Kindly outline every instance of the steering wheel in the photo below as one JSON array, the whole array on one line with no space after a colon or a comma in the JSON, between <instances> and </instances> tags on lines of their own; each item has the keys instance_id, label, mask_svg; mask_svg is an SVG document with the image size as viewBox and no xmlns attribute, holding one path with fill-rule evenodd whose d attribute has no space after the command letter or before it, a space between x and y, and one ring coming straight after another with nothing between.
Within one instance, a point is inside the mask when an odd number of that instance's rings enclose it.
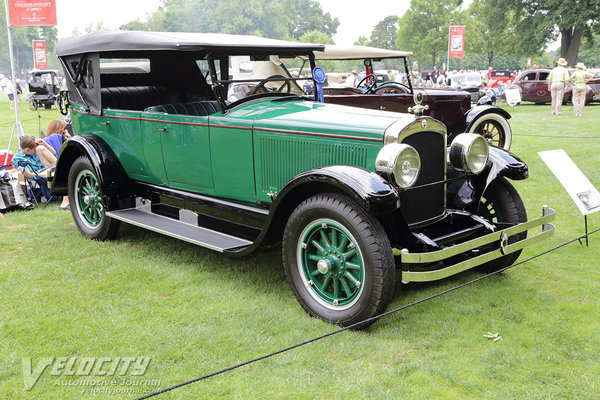
<instances>
[{"instance_id":1,"label":"steering wheel","mask_svg":"<svg viewBox=\"0 0 600 400\"><path fill-rule=\"evenodd\" d=\"M264 79L252 90L251 95L253 95L259 92L259 90L265 89L263 90L270 92L272 91L268 89L264 86L272 79L277 78L287 79L287 78L281 75L273 75ZM282 92L283 88L287 86L287 93L290 93L291 89L291 87L290 82L286 80L280 87L275 90L277 92Z\"/></svg>"},{"instance_id":2,"label":"steering wheel","mask_svg":"<svg viewBox=\"0 0 600 400\"><path fill-rule=\"evenodd\" d=\"M382 84L374 90L377 92L381 91L379 90L384 90L387 88L392 88L402 92L403 93L410 93L410 92L409 88L405 85L397 82L391 81L389 81Z\"/></svg>"},{"instance_id":3,"label":"steering wheel","mask_svg":"<svg viewBox=\"0 0 600 400\"><path fill-rule=\"evenodd\" d=\"M376 86L376 76L373 74L368 74L358 83L357 88L360 88L364 83L364 92L367 93L373 93ZM369 78L371 79L371 83L366 83Z\"/></svg>"}]
</instances>

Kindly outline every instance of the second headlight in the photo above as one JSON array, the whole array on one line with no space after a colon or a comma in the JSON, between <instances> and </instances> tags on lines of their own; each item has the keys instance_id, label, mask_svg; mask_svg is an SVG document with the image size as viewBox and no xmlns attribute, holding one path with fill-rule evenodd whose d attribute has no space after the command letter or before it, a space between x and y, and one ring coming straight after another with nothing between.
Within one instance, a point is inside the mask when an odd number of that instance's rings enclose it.
<instances>
[{"instance_id":1,"label":"second headlight","mask_svg":"<svg viewBox=\"0 0 600 400\"><path fill-rule=\"evenodd\" d=\"M377 157L375 168L377 172L383 175L389 180L399 187L405 189L413 186L419 176L420 168L420 158L418 153L412 146L405 144L392 143L385 146L381 149Z\"/></svg>"},{"instance_id":2,"label":"second headlight","mask_svg":"<svg viewBox=\"0 0 600 400\"><path fill-rule=\"evenodd\" d=\"M463 133L456 136L449 149L449 160L452 166L457 170L475 174L479 174L486 167L489 155L489 147L487 142L484 137L477 134L469 133Z\"/></svg>"}]
</instances>

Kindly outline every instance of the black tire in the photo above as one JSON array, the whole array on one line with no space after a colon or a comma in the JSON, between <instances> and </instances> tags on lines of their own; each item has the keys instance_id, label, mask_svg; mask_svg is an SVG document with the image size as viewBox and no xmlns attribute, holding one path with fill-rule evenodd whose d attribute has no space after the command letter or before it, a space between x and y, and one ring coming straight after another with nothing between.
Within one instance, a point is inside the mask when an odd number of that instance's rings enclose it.
<instances>
[{"instance_id":1,"label":"black tire","mask_svg":"<svg viewBox=\"0 0 600 400\"><path fill-rule=\"evenodd\" d=\"M509 151L512 143L512 130L506 118L499 114L495 113L489 113L478 118L471 126L468 133L476 133L483 136L489 143Z\"/></svg>"},{"instance_id":2,"label":"black tire","mask_svg":"<svg viewBox=\"0 0 600 400\"><path fill-rule=\"evenodd\" d=\"M75 160L70 170L68 180L68 192L69 200L74 221L80 231L83 235L95 240L107 240L115 237L120 226L120 221L106 216L106 211L100 181L89 159L85 156L81 156Z\"/></svg>"},{"instance_id":3,"label":"black tire","mask_svg":"<svg viewBox=\"0 0 600 400\"><path fill-rule=\"evenodd\" d=\"M516 224L526 222L527 218L525 207L520 196L516 190L504 177L494 180L483 194L479 209L479 214L494 223L501 223ZM484 272L493 272L513 264L520 256L522 249L504 256L481 265L477 269ZM524 239L528 236L526 231L509 237L507 242L510 244Z\"/></svg>"},{"instance_id":4,"label":"black tire","mask_svg":"<svg viewBox=\"0 0 600 400\"><path fill-rule=\"evenodd\" d=\"M289 218L284 231L282 249L285 274L294 294L301 305L311 316L344 326L351 325L384 312L392 298L395 287L395 264L390 243L379 221L345 196L329 193L310 197L299 205ZM314 242L320 238L324 251L320 251ZM352 329L364 329L375 321L371 321ZM323 269L316 268L320 263L313 257L322 257ZM328 271L325 259L333 261ZM305 239L307 244L303 245Z\"/></svg>"}]
</instances>

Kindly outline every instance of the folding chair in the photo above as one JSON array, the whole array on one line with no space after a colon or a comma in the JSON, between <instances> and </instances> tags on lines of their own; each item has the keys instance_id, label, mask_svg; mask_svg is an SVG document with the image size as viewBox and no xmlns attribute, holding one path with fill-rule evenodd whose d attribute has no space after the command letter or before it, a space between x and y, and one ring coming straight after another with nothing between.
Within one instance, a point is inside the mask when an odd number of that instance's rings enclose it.
<instances>
[{"instance_id":1,"label":"folding chair","mask_svg":"<svg viewBox=\"0 0 600 400\"><path fill-rule=\"evenodd\" d=\"M24 161L19 161L18 166L22 168L22 174L26 183L27 197L29 201L34 203L36 207L40 208L40 203L45 199L44 208L51 202L58 200L57 196L52 196L48 187L48 179L35 172L33 178L29 178L24 172L24 168L30 167L30 171L35 171L28 162L23 160Z\"/></svg>"}]
</instances>

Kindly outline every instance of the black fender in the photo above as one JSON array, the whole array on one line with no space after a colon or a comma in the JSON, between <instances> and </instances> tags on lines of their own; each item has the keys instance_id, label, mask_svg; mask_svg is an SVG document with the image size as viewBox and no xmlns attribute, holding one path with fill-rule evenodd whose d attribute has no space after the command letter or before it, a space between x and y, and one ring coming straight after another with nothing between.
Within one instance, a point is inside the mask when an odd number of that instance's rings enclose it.
<instances>
[{"instance_id":1,"label":"black fender","mask_svg":"<svg viewBox=\"0 0 600 400\"><path fill-rule=\"evenodd\" d=\"M93 134L75 135L64 143L60 151L57 160L57 165L51 188L52 195L68 195L68 178L71 167L74 161L81 156L86 156L90 161L98 177L102 189L105 202L109 210L115 207L116 203L120 196L127 196L129 186L129 180L119 161L113 152L103 139Z\"/></svg>"},{"instance_id":2,"label":"black fender","mask_svg":"<svg viewBox=\"0 0 600 400\"><path fill-rule=\"evenodd\" d=\"M473 107L465 113L463 118L448 129L449 134L449 138L448 143L451 143L452 139L457 135L461 133L468 132L471 127L476 120L480 117L486 114L495 113L501 115L508 120L512 117L508 112L501 108L497 106L493 105L478 105Z\"/></svg>"},{"instance_id":3,"label":"black fender","mask_svg":"<svg viewBox=\"0 0 600 400\"><path fill-rule=\"evenodd\" d=\"M490 146L489 151L489 158L486 168L478 175L466 176L461 180L454 181L448 187L448 198L452 208L464 209L473 213L476 213L482 196L489 185L497 178L504 177L514 180L522 180L527 178L529 174L527 164L515 155L508 151L494 146Z\"/></svg>"},{"instance_id":4,"label":"black fender","mask_svg":"<svg viewBox=\"0 0 600 400\"><path fill-rule=\"evenodd\" d=\"M288 182L277 195L272 205L264 228L254 245L262 243L270 244L281 240L282 235L289 216L300 203L311 196L321 193L337 193L346 195L370 213L378 216L391 213L400 207L400 202L397 190L383 178L374 172L362 168L351 166L338 165L315 168L301 173Z\"/></svg>"}]
</instances>

